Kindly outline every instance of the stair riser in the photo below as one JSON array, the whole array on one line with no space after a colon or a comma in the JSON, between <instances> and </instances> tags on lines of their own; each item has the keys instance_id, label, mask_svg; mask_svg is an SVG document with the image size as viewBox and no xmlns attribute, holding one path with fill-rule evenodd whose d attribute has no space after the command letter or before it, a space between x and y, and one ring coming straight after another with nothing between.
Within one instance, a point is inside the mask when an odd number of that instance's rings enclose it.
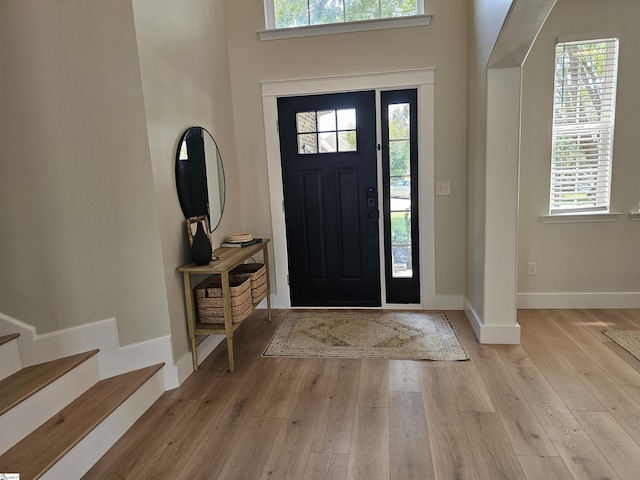
<instances>
[{"instance_id":1,"label":"stair riser","mask_svg":"<svg viewBox=\"0 0 640 480\"><path fill-rule=\"evenodd\" d=\"M0 437L0 454L5 452L62 409L68 404L95 384L99 379L97 355L94 355L47 386L10 410L0 417L0 432L4 432Z\"/></svg>"},{"instance_id":2,"label":"stair riser","mask_svg":"<svg viewBox=\"0 0 640 480\"><path fill-rule=\"evenodd\" d=\"M108 417L73 448L59 461L40 477L43 480L54 480L80 478L98 461L151 406L164 391L163 373L161 369L144 384Z\"/></svg>"},{"instance_id":3,"label":"stair riser","mask_svg":"<svg viewBox=\"0 0 640 480\"><path fill-rule=\"evenodd\" d=\"M0 346L0 380L5 378L20 370L22 367L19 354L17 339L15 339L1 345Z\"/></svg>"}]
</instances>

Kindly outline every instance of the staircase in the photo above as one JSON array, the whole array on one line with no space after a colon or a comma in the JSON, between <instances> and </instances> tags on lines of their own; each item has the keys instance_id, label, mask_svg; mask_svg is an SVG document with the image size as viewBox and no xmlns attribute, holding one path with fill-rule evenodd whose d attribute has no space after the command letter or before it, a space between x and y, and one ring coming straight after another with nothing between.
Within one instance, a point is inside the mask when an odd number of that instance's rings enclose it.
<instances>
[{"instance_id":1,"label":"staircase","mask_svg":"<svg viewBox=\"0 0 640 480\"><path fill-rule=\"evenodd\" d=\"M98 349L23 368L21 364L17 342L18 335L0 336L0 473L20 473L20 480L44 479L57 480L79 479L108 450L163 392L162 363L131 372L100 380L98 369Z\"/></svg>"}]
</instances>

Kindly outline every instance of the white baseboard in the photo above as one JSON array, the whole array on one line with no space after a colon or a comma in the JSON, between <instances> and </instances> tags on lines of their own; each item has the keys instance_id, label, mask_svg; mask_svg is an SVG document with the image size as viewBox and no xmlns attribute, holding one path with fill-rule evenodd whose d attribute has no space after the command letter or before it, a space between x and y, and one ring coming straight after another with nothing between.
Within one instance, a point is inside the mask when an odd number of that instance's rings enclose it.
<instances>
[{"instance_id":1,"label":"white baseboard","mask_svg":"<svg viewBox=\"0 0 640 480\"><path fill-rule=\"evenodd\" d=\"M517 307L523 309L544 309L561 308L572 309L589 308L593 309L604 308L640 308L640 292L598 292L588 293L519 293L517 297Z\"/></svg>"},{"instance_id":2,"label":"white baseboard","mask_svg":"<svg viewBox=\"0 0 640 480\"><path fill-rule=\"evenodd\" d=\"M81 478L109 449L157 399L163 392L163 380L161 370L154 375L110 415L73 448L59 461L40 478L44 480L51 480Z\"/></svg>"},{"instance_id":3,"label":"white baseboard","mask_svg":"<svg viewBox=\"0 0 640 480\"><path fill-rule=\"evenodd\" d=\"M520 325L516 323L515 325L485 325L479 314L475 310L468 300L464 299L464 311L480 344L520 344Z\"/></svg>"},{"instance_id":4,"label":"white baseboard","mask_svg":"<svg viewBox=\"0 0 640 480\"><path fill-rule=\"evenodd\" d=\"M288 290L286 294L279 294L271 293L271 307L274 309L287 309L291 308L291 304L290 299L288 296ZM266 308L266 299L259 304L257 308Z\"/></svg>"},{"instance_id":5,"label":"white baseboard","mask_svg":"<svg viewBox=\"0 0 640 480\"><path fill-rule=\"evenodd\" d=\"M20 370L22 367L18 349L17 339L14 339L1 345L0 346L0 380L5 378Z\"/></svg>"},{"instance_id":6,"label":"white baseboard","mask_svg":"<svg viewBox=\"0 0 640 480\"><path fill-rule=\"evenodd\" d=\"M12 333L21 333L17 340L21 363L24 367L49 361L62 357L95 349L99 349L98 359L100 380L109 377L159 363L164 363L163 373L165 389L168 390L179 386L177 369L174 363L170 336L165 336L147 341L120 347L115 318L108 319L39 335L36 328L0 312L0 335Z\"/></svg>"}]
</instances>

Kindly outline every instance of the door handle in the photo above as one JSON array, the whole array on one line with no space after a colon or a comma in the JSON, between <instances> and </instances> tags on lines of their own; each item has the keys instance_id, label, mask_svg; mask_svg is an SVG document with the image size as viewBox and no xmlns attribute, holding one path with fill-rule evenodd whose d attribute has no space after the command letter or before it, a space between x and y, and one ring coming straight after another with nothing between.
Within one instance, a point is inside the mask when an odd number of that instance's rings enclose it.
<instances>
[{"instance_id":1,"label":"door handle","mask_svg":"<svg viewBox=\"0 0 640 480\"><path fill-rule=\"evenodd\" d=\"M379 215L377 207L377 200L376 189L373 187L369 187L367 190L367 196L368 218L371 219L378 219Z\"/></svg>"}]
</instances>

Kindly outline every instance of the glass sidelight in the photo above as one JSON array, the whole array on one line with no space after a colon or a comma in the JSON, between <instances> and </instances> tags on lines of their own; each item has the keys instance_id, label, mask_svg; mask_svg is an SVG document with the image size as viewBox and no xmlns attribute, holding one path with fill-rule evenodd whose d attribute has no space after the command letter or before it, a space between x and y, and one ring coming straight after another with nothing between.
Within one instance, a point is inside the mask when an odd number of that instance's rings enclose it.
<instances>
[{"instance_id":1,"label":"glass sidelight","mask_svg":"<svg viewBox=\"0 0 640 480\"><path fill-rule=\"evenodd\" d=\"M417 159L417 105L416 90L381 92L383 155L383 211L385 238L385 254L387 303L420 303L418 246Z\"/></svg>"}]
</instances>

